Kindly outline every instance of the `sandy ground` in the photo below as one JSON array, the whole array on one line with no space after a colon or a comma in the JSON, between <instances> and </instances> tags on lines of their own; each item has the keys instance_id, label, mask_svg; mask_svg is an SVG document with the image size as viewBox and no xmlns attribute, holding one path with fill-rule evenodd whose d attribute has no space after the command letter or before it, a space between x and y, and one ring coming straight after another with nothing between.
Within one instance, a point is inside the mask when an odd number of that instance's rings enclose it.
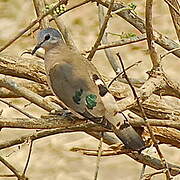
<instances>
[{"instance_id":1,"label":"sandy ground","mask_svg":"<svg viewBox=\"0 0 180 180\"><path fill-rule=\"evenodd\" d=\"M68 151L73 147L80 147L93 149L97 149L98 141L84 133L72 133L70 134L61 134L35 141L31 158L27 173L30 180L92 180L94 176L96 163L96 158L84 156L80 154ZM1 0L0 3L0 46L1 46L23 28L27 26L35 17L31 1L19 0ZM98 25L97 10L95 4L81 7L68 13L63 16L65 23L70 29L74 40L81 52L90 48L94 42L98 32ZM100 166L99 176L98 180L130 180L139 179L142 165L124 155L109 157L102 158ZM147 52L147 46L145 42L140 43L113 49L114 52L120 52L127 66L139 60L144 61L137 67L129 71L129 76L143 79L147 78L146 71L151 68L150 59ZM176 38L168 12L168 7L161 1L154 3L154 18L153 22L155 28L169 37L176 40ZM27 156L29 144L25 143L19 147L16 146L5 150L1 150L0 154L16 167L16 168L22 172ZM19 56L25 49L34 47L35 41L33 37L24 36L3 52L6 54ZM180 63L179 59L169 54L162 63L165 70L170 77L179 81L179 71ZM123 20L115 15L110 21L110 26L108 31L115 33L130 32L140 34ZM115 76L105 57L103 51L96 53L93 61L101 73L111 76ZM8 129L3 129L0 134L0 143L34 131L30 130ZM23 106L29 103L22 99L18 100L10 100L16 105L38 117L46 112L34 105ZM180 155L177 149L163 145L161 148L166 157L169 162L175 163L180 165ZM23 117L21 114L5 105L0 102L0 109L4 108L3 116L8 117ZM142 18L144 15L143 7L145 2L136 0L137 6L137 12ZM0 174L7 174L11 172L0 163ZM161 175L153 177L153 180L162 180L166 178ZM120 37L110 35L110 40L116 40ZM158 47L158 53L161 54L165 52L163 49ZM70 5L79 1L70 0ZM153 172L152 168L147 168L147 172ZM108 148L104 144L102 148ZM180 177L175 177L176 180L180 179ZM16 178L7 178L11 180ZM154 152L152 155L157 156Z\"/></svg>"}]
</instances>

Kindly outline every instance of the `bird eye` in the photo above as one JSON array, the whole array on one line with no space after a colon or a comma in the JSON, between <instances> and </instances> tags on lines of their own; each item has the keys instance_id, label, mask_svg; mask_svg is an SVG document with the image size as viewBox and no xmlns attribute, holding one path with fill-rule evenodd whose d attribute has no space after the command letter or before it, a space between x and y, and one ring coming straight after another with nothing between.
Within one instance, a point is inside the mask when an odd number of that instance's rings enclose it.
<instances>
[{"instance_id":1,"label":"bird eye","mask_svg":"<svg viewBox=\"0 0 180 180\"><path fill-rule=\"evenodd\" d=\"M50 35L48 33L45 37L45 40L49 40L50 39Z\"/></svg>"}]
</instances>

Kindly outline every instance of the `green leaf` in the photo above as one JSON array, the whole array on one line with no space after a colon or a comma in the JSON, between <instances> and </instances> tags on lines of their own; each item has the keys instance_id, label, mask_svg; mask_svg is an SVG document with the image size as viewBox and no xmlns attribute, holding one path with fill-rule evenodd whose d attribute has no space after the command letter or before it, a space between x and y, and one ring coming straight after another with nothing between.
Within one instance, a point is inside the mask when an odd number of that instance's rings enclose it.
<instances>
[{"instance_id":1,"label":"green leaf","mask_svg":"<svg viewBox=\"0 0 180 180\"><path fill-rule=\"evenodd\" d=\"M60 5L54 9L52 13L50 14L54 15L52 16L59 15L65 11L66 11L66 6L67 5L64 4ZM48 3L45 7L45 12L46 12L53 8L58 2L58 1L54 3L48 5Z\"/></svg>"},{"instance_id":2,"label":"green leaf","mask_svg":"<svg viewBox=\"0 0 180 180\"><path fill-rule=\"evenodd\" d=\"M135 3L131 2L131 3L127 5L133 10L135 10L137 6Z\"/></svg>"},{"instance_id":3,"label":"green leaf","mask_svg":"<svg viewBox=\"0 0 180 180\"><path fill-rule=\"evenodd\" d=\"M136 4L132 2L133 3L128 4L128 7L130 7L130 10L135 14L137 14L135 10L137 6Z\"/></svg>"},{"instance_id":4,"label":"green leaf","mask_svg":"<svg viewBox=\"0 0 180 180\"><path fill-rule=\"evenodd\" d=\"M96 106L97 102L96 103L97 96L94 94L90 94L86 96L86 105L88 109L92 109Z\"/></svg>"}]
</instances>

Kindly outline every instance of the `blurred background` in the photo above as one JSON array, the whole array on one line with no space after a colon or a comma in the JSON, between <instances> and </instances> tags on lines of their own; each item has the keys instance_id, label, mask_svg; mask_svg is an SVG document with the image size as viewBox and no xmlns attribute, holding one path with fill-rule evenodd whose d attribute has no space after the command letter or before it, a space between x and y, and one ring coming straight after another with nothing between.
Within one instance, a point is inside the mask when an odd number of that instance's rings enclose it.
<instances>
[{"instance_id":1,"label":"blurred background","mask_svg":"<svg viewBox=\"0 0 180 180\"><path fill-rule=\"evenodd\" d=\"M96 164L96 157L88 157L78 153L70 152L71 147L80 147L92 149L97 149L99 142L95 139L84 133L69 133L56 135L41 139L34 142L33 149L27 174L30 180L35 180L39 179L46 180L92 180L94 176ZM62 17L66 26L70 29L74 41L81 52L85 52L85 50L89 50L93 45L99 32L98 23L97 7L95 3L91 3L64 14ZM0 46L2 46L36 18L32 1L20 0L0 0ZM139 179L142 165L124 155L110 157L103 157L100 164L99 176L98 180L121 180L130 180ZM145 79L148 77L146 72L151 69L151 65L146 42L141 42L117 48L113 48L114 53L120 52L126 66L130 65L141 59L142 63L128 71L128 75L134 78ZM169 14L168 7L163 1L155 1L153 8L153 22L154 28L170 38L178 42L176 36L171 19ZM27 142L19 147L17 146L0 151L0 155L4 157L18 169L22 171L27 157L29 144ZM27 49L32 49L36 42L34 36L27 33L4 51L3 54L14 56L18 56ZM121 34L130 32L139 35L140 33L125 21L115 15L110 19L107 31L113 33ZM168 55L162 62L163 67L166 73L173 79L180 81L179 76L180 62L178 58L172 55ZM103 50L96 52L93 62L101 73L111 77L115 75L106 58ZM47 112L32 104L25 106L30 103L22 98L20 99L8 99L8 100L37 117ZM33 132L33 130L11 129L2 129L0 135L0 143L28 133ZM161 145L162 152L168 161L180 165L180 156L177 149L166 145ZM24 117L23 115L4 104L0 103L0 109L4 110L2 115L5 117ZM144 18L144 13L145 1L134 0L133 2L137 5L136 11L139 16ZM0 174L7 174L11 172L0 163ZM152 180L162 180L166 178L161 175L156 175ZM109 40L119 40L120 36L109 35ZM69 7L81 1L79 0L69 0ZM163 48L157 47L159 55L166 52ZM153 172L153 169L147 167L146 172ZM131 3L132 1L125 0L124 3ZM153 153L151 155L157 157L157 154ZM108 148L104 144L102 148ZM180 177L175 177L176 180L180 179ZM172 98L173 101L180 102ZM7 178L11 180L16 178ZM167 97L161 97L165 99Z\"/></svg>"}]
</instances>

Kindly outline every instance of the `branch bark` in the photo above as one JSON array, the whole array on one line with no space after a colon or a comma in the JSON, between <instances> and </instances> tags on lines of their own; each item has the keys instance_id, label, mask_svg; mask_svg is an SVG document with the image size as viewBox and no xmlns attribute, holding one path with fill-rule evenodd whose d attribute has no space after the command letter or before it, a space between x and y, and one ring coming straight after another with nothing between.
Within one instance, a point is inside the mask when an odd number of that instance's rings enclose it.
<instances>
[{"instance_id":1,"label":"branch bark","mask_svg":"<svg viewBox=\"0 0 180 180\"><path fill-rule=\"evenodd\" d=\"M172 19L176 32L179 42L180 40L180 6L178 0L165 0L166 3L168 3L170 12Z\"/></svg>"}]
</instances>

